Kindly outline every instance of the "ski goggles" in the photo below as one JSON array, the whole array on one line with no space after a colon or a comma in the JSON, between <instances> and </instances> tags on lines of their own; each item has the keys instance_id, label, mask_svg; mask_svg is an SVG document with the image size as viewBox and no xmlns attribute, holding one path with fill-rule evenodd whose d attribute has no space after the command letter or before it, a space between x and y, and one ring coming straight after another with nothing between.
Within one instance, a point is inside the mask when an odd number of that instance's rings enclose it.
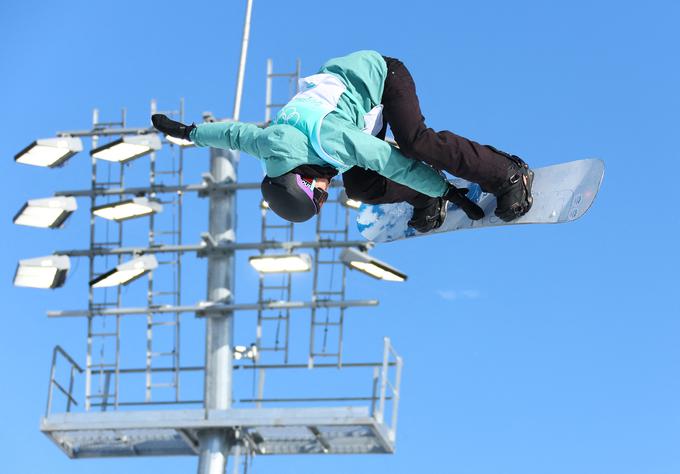
<instances>
[{"instance_id":1,"label":"ski goggles","mask_svg":"<svg viewBox=\"0 0 680 474\"><path fill-rule=\"evenodd\" d=\"M316 179L299 175L296 175L297 181L300 186L311 199L314 203L316 210L317 215L321 208L328 198L328 193L324 190L316 186Z\"/></svg>"}]
</instances>

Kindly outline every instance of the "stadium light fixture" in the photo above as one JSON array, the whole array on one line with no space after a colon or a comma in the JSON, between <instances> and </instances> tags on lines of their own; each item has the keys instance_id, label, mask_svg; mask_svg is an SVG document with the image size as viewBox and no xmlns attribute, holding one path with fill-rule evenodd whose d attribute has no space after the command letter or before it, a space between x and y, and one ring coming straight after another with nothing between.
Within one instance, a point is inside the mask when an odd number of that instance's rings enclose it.
<instances>
[{"instance_id":1,"label":"stadium light fixture","mask_svg":"<svg viewBox=\"0 0 680 474\"><path fill-rule=\"evenodd\" d=\"M20 260L15 273L14 282L14 286L48 289L57 288L63 286L68 272L70 268L70 260L68 256L54 255Z\"/></svg>"},{"instance_id":2,"label":"stadium light fixture","mask_svg":"<svg viewBox=\"0 0 680 474\"><path fill-rule=\"evenodd\" d=\"M344 263L351 269L356 269L374 278L382 280L391 281L402 282L407 279L407 275L391 266L379 260L372 257L365 252L354 248L347 248L341 253L340 260Z\"/></svg>"},{"instance_id":3,"label":"stadium light fixture","mask_svg":"<svg viewBox=\"0 0 680 474\"><path fill-rule=\"evenodd\" d=\"M362 202L349 198L345 190L343 189L340 194L340 201L343 206L354 209L358 209L361 206Z\"/></svg>"},{"instance_id":4,"label":"stadium light fixture","mask_svg":"<svg viewBox=\"0 0 680 474\"><path fill-rule=\"evenodd\" d=\"M65 161L83 149L82 141L76 137L61 137L57 138L38 139L15 155L15 162L37 166L54 168L63 165Z\"/></svg>"},{"instance_id":5,"label":"stadium light fixture","mask_svg":"<svg viewBox=\"0 0 680 474\"><path fill-rule=\"evenodd\" d=\"M76 198L70 196L58 196L48 198L28 200L15 216L13 220L14 224L42 228L58 228L62 226L65 221L77 208Z\"/></svg>"},{"instance_id":6,"label":"stadium light fixture","mask_svg":"<svg viewBox=\"0 0 680 474\"><path fill-rule=\"evenodd\" d=\"M180 138L173 137L169 135L165 135L165 139L169 142L175 145L182 147L188 147L195 146L195 145L192 141Z\"/></svg>"},{"instance_id":7,"label":"stadium light fixture","mask_svg":"<svg viewBox=\"0 0 680 474\"><path fill-rule=\"evenodd\" d=\"M306 272L311 270L312 262L311 256L307 254L282 254L280 255L274 255L252 256L249 258L249 262L259 273L279 273L302 272Z\"/></svg>"},{"instance_id":8,"label":"stadium light fixture","mask_svg":"<svg viewBox=\"0 0 680 474\"><path fill-rule=\"evenodd\" d=\"M106 272L89 282L89 285L94 288L110 287L120 285L125 285L153 270L158 267L158 263L155 257L151 255L144 255L118 265L110 271Z\"/></svg>"},{"instance_id":9,"label":"stadium light fixture","mask_svg":"<svg viewBox=\"0 0 680 474\"><path fill-rule=\"evenodd\" d=\"M139 157L161 148L161 141L157 134L145 134L143 135L132 135L124 136L116 140L91 150L90 155L98 159L115 162L119 162L123 163Z\"/></svg>"},{"instance_id":10,"label":"stadium light fixture","mask_svg":"<svg viewBox=\"0 0 680 474\"><path fill-rule=\"evenodd\" d=\"M93 214L106 219L119 222L125 220L145 216L162 211L162 205L156 200L152 200L145 197L134 197L136 198L102 205L92 208Z\"/></svg>"}]
</instances>

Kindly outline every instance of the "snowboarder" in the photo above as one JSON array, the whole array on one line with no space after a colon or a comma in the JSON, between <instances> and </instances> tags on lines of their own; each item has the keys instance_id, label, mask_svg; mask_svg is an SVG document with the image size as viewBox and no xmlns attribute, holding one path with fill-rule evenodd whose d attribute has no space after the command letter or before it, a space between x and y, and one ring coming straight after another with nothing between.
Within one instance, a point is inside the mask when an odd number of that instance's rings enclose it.
<instances>
[{"instance_id":1,"label":"snowboarder","mask_svg":"<svg viewBox=\"0 0 680 474\"><path fill-rule=\"evenodd\" d=\"M446 217L447 201L459 205L472 220L484 217L483 211L465 196L467 191L450 185L441 171L478 183L484 191L494 194L497 200L496 215L507 223L524 215L532 205L531 192L533 173L521 159L490 146L482 145L447 131L436 132L425 125L412 77L401 61L370 51L359 51L343 57L332 59L321 68L318 74L301 79L299 93L279 111L274 121L263 129L253 124L232 121L185 125L158 113L152 117L154 128L168 135L193 141L196 145L241 150L261 159L266 174L261 186L263 197L275 213L291 222L303 222L317 214L328 196L327 188L331 179L341 172L347 194L350 198L371 204L389 203L406 201L414 206L414 212L409 224L423 233L440 227ZM400 148L393 147L384 140L388 123Z\"/></svg>"}]
</instances>

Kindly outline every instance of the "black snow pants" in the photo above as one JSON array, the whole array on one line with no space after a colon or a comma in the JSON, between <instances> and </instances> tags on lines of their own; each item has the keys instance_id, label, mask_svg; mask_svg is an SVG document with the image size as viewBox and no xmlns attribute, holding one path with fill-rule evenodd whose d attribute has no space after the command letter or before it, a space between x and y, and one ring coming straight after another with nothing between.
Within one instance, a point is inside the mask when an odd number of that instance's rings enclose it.
<instances>
[{"instance_id":1,"label":"black snow pants","mask_svg":"<svg viewBox=\"0 0 680 474\"><path fill-rule=\"evenodd\" d=\"M383 110L383 127L377 137L384 140L388 123L402 153L407 157L427 163L437 170L444 170L455 176L480 184L484 190L492 192L506 179L508 164L507 158L487 147L448 131L437 132L425 125L425 119L421 111L414 82L410 73L402 62L393 58L385 57L387 72L382 100ZM383 177L375 171L355 166L343 174L344 186L349 197L370 204L388 203L405 201L417 207L424 207L431 198L417 191Z\"/></svg>"}]
</instances>

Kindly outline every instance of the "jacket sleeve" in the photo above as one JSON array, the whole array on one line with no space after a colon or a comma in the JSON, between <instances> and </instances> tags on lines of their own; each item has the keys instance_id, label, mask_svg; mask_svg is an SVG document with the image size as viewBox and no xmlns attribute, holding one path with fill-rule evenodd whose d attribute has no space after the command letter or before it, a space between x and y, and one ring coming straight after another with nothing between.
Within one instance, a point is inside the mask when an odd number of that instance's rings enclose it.
<instances>
[{"instance_id":1,"label":"jacket sleeve","mask_svg":"<svg viewBox=\"0 0 680 474\"><path fill-rule=\"evenodd\" d=\"M324 137L324 149L331 155L347 163L354 161L356 165L376 171L381 175L391 180L432 197L440 197L444 195L448 188L447 182L439 173L429 166L419 161L408 158L397 149L384 141L353 128L345 127L340 133L328 138Z\"/></svg>"},{"instance_id":2,"label":"jacket sleeve","mask_svg":"<svg viewBox=\"0 0 680 474\"><path fill-rule=\"evenodd\" d=\"M189 138L198 146L208 146L216 148L227 149L240 150L257 157L262 157L265 152L258 143L258 139L262 134L264 130L255 125L239 122L215 122L211 123L204 123L197 125L195 129L191 131Z\"/></svg>"}]
</instances>

